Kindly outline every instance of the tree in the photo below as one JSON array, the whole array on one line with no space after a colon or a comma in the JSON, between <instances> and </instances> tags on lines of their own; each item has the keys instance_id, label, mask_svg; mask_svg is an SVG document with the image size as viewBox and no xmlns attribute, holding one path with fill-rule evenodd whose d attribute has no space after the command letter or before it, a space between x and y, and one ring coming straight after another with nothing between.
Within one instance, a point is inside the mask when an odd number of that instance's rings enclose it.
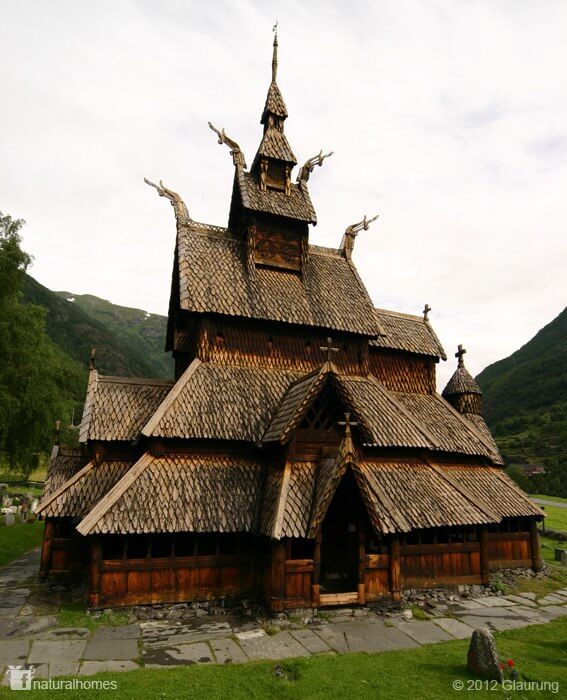
<instances>
[{"instance_id":1,"label":"tree","mask_svg":"<svg viewBox=\"0 0 567 700\"><path fill-rule=\"evenodd\" d=\"M520 488L527 492L530 492L530 483L529 479L522 468L513 464L505 469L506 474L513 479Z\"/></svg>"},{"instance_id":2,"label":"tree","mask_svg":"<svg viewBox=\"0 0 567 700\"><path fill-rule=\"evenodd\" d=\"M74 396L80 395L83 373L78 365L56 348L45 333L44 310L40 307L22 302L21 291L25 272L32 259L21 247L20 231L25 221L0 213L0 454L10 467L28 474L36 465L39 457L49 449L54 421L61 418L67 422L74 403Z\"/></svg>"}]
</instances>

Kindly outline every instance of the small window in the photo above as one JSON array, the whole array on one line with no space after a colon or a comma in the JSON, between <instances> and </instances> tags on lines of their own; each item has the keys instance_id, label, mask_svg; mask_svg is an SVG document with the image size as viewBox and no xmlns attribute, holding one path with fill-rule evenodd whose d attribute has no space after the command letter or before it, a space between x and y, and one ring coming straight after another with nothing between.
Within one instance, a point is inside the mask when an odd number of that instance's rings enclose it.
<instances>
[{"instance_id":1,"label":"small window","mask_svg":"<svg viewBox=\"0 0 567 700\"><path fill-rule=\"evenodd\" d=\"M166 558L171 556L171 535L167 534L158 534L152 536L151 553L152 558Z\"/></svg>"},{"instance_id":2,"label":"small window","mask_svg":"<svg viewBox=\"0 0 567 700\"><path fill-rule=\"evenodd\" d=\"M144 559L147 557L149 545L149 540L147 536L143 535L132 535L127 538L127 559Z\"/></svg>"},{"instance_id":3,"label":"small window","mask_svg":"<svg viewBox=\"0 0 567 700\"><path fill-rule=\"evenodd\" d=\"M238 554L239 550L239 540L240 538L238 533L231 533L229 534L219 535L219 554L227 556L228 555L234 555Z\"/></svg>"},{"instance_id":4,"label":"small window","mask_svg":"<svg viewBox=\"0 0 567 700\"><path fill-rule=\"evenodd\" d=\"M123 537L119 535L108 535L103 539L102 550L102 556L104 560L115 560L122 559L123 553Z\"/></svg>"},{"instance_id":5,"label":"small window","mask_svg":"<svg viewBox=\"0 0 567 700\"><path fill-rule=\"evenodd\" d=\"M176 535L175 540L175 556L180 557L190 557L195 555L195 535L186 533Z\"/></svg>"},{"instance_id":6,"label":"small window","mask_svg":"<svg viewBox=\"0 0 567 700\"><path fill-rule=\"evenodd\" d=\"M313 540L303 539L294 539L296 538L290 540L289 557L291 559L313 559L314 544Z\"/></svg>"},{"instance_id":7,"label":"small window","mask_svg":"<svg viewBox=\"0 0 567 700\"><path fill-rule=\"evenodd\" d=\"M198 556L211 556L217 554L217 543L218 539L216 534L210 534L208 533L199 535L197 544L198 548Z\"/></svg>"},{"instance_id":8,"label":"small window","mask_svg":"<svg viewBox=\"0 0 567 700\"><path fill-rule=\"evenodd\" d=\"M223 333L219 332L216 334L216 338L215 340L217 347L223 347L225 342L224 336Z\"/></svg>"}]
</instances>

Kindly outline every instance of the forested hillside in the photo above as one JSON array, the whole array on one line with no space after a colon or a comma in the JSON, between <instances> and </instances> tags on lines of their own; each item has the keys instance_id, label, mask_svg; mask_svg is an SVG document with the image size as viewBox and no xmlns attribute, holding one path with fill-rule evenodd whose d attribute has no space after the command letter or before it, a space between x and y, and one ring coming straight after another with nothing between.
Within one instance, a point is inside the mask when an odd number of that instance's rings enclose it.
<instances>
[{"instance_id":1,"label":"forested hillside","mask_svg":"<svg viewBox=\"0 0 567 700\"><path fill-rule=\"evenodd\" d=\"M477 380L484 392L485 416L494 434L506 460L510 463L542 463L548 473L544 476L533 476L532 481L535 490L553 495L567 496L567 307L554 320L539 331L533 339L509 357L491 365L478 375Z\"/></svg>"}]
</instances>

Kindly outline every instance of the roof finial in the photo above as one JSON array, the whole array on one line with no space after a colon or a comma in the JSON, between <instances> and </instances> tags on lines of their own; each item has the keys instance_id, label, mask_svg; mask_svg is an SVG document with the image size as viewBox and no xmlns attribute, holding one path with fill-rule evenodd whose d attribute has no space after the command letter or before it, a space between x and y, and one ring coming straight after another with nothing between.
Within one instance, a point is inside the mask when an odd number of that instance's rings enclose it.
<instances>
[{"instance_id":1,"label":"roof finial","mask_svg":"<svg viewBox=\"0 0 567 700\"><path fill-rule=\"evenodd\" d=\"M91 371L96 370L96 348L92 348L90 356L89 364L89 368Z\"/></svg>"},{"instance_id":2,"label":"roof finial","mask_svg":"<svg viewBox=\"0 0 567 700\"><path fill-rule=\"evenodd\" d=\"M327 346L320 346L320 350L326 353L327 357L326 361L330 363L332 357L332 353L339 353L339 348L333 347L332 342L332 338L328 336L327 341Z\"/></svg>"},{"instance_id":3,"label":"roof finial","mask_svg":"<svg viewBox=\"0 0 567 700\"><path fill-rule=\"evenodd\" d=\"M301 185L307 183L308 180L316 165L321 167L325 159L333 155L333 151L323 154L322 148L317 155L307 160L300 169L297 179L297 183Z\"/></svg>"},{"instance_id":4,"label":"roof finial","mask_svg":"<svg viewBox=\"0 0 567 700\"><path fill-rule=\"evenodd\" d=\"M464 349L462 344L459 344L457 353L455 353L455 357L458 358L458 367L464 367L464 358L463 360L464 355L467 351Z\"/></svg>"},{"instance_id":5,"label":"roof finial","mask_svg":"<svg viewBox=\"0 0 567 700\"><path fill-rule=\"evenodd\" d=\"M277 53L278 49L278 39L277 34L278 22L277 20L272 30L274 33L273 47L272 70L272 82L276 82L278 63L278 57Z\"/></svg>"},{"instance_id":6,"label":"roof finial","mask_svg":"<svg viewBox=\"0 0 567 700\"><path fill-rule=\"evenodd\" d=\"M219 145L225 144L229 147L231 156L232 156L234 165L238 167L246 168L246 164L244 156L238 143L229 137L225 132L224 128L220 130L215 127L211 122L208 122L209 128L217 134Z\"/></svg>"},{"instance_id":7,"label":"roof finial","mask_svg":"<svg viewBox=\"0 0 567 700\"><path fill-rule=\"evenodd\" d=\"M426 303L424 308L423 311L423 317L425 322L428 322L429 320L429 314L432 310L430 306Z\"/></svg>"},{"instance_id":8,"label":"roof finial","mask_svg":"<svg viewBox=\"0 0 567 700\"><path fill-rule=\"evenodd\" d=\"M54 444L58 446L60 445L61 435L61 421L56 419L55 424L55 429Z\"/></svg>"},{"instance_id":9,"label":"roof finial","mask_svg":"<svg viewBox=\"0 0 567 700\"><path fill-rule=\"evenodd\" d=\"M368 230L369 224L376 220L380 215L376 215L368 220L365 214L362 221L347 227L343 236L341 244L342 253L347 260L350 260L354 245L355 238L360 230Z\"/></svg>"},{"instance_id":10,"label":"roof finial","mask_svg":"<svg viewBox=\"0 0 567 700\"><path fill-rule=\"evenodd\" d=\"M338 424L340 426L345 426L345 435L350 438L351 434L351 427L358 426L358 422L352 421L350 412L346 412L344 415L345 419L344 421L339 421Z\"/></svg>"}]
</instances>

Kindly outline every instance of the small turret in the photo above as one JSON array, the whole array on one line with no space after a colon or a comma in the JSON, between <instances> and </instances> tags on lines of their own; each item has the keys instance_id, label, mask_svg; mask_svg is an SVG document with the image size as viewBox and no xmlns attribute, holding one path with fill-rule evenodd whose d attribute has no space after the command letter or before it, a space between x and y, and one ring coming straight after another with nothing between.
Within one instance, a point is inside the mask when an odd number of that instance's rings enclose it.
<instances>
[{"instance_id":1,"label":"small turret","mask_svg":"<svg viewBox=\"0 0 567 700\"><path fill-rule=\"evenodd\" d=\"M458 367L443 391L442 396L458 411L462 414L469 414L482 415L482 392L479 386L475 380L465 367L463 357L466 352L462 345L458 345L458 352L454 356L458 358Z\"/></svg>"}]
</instances>

